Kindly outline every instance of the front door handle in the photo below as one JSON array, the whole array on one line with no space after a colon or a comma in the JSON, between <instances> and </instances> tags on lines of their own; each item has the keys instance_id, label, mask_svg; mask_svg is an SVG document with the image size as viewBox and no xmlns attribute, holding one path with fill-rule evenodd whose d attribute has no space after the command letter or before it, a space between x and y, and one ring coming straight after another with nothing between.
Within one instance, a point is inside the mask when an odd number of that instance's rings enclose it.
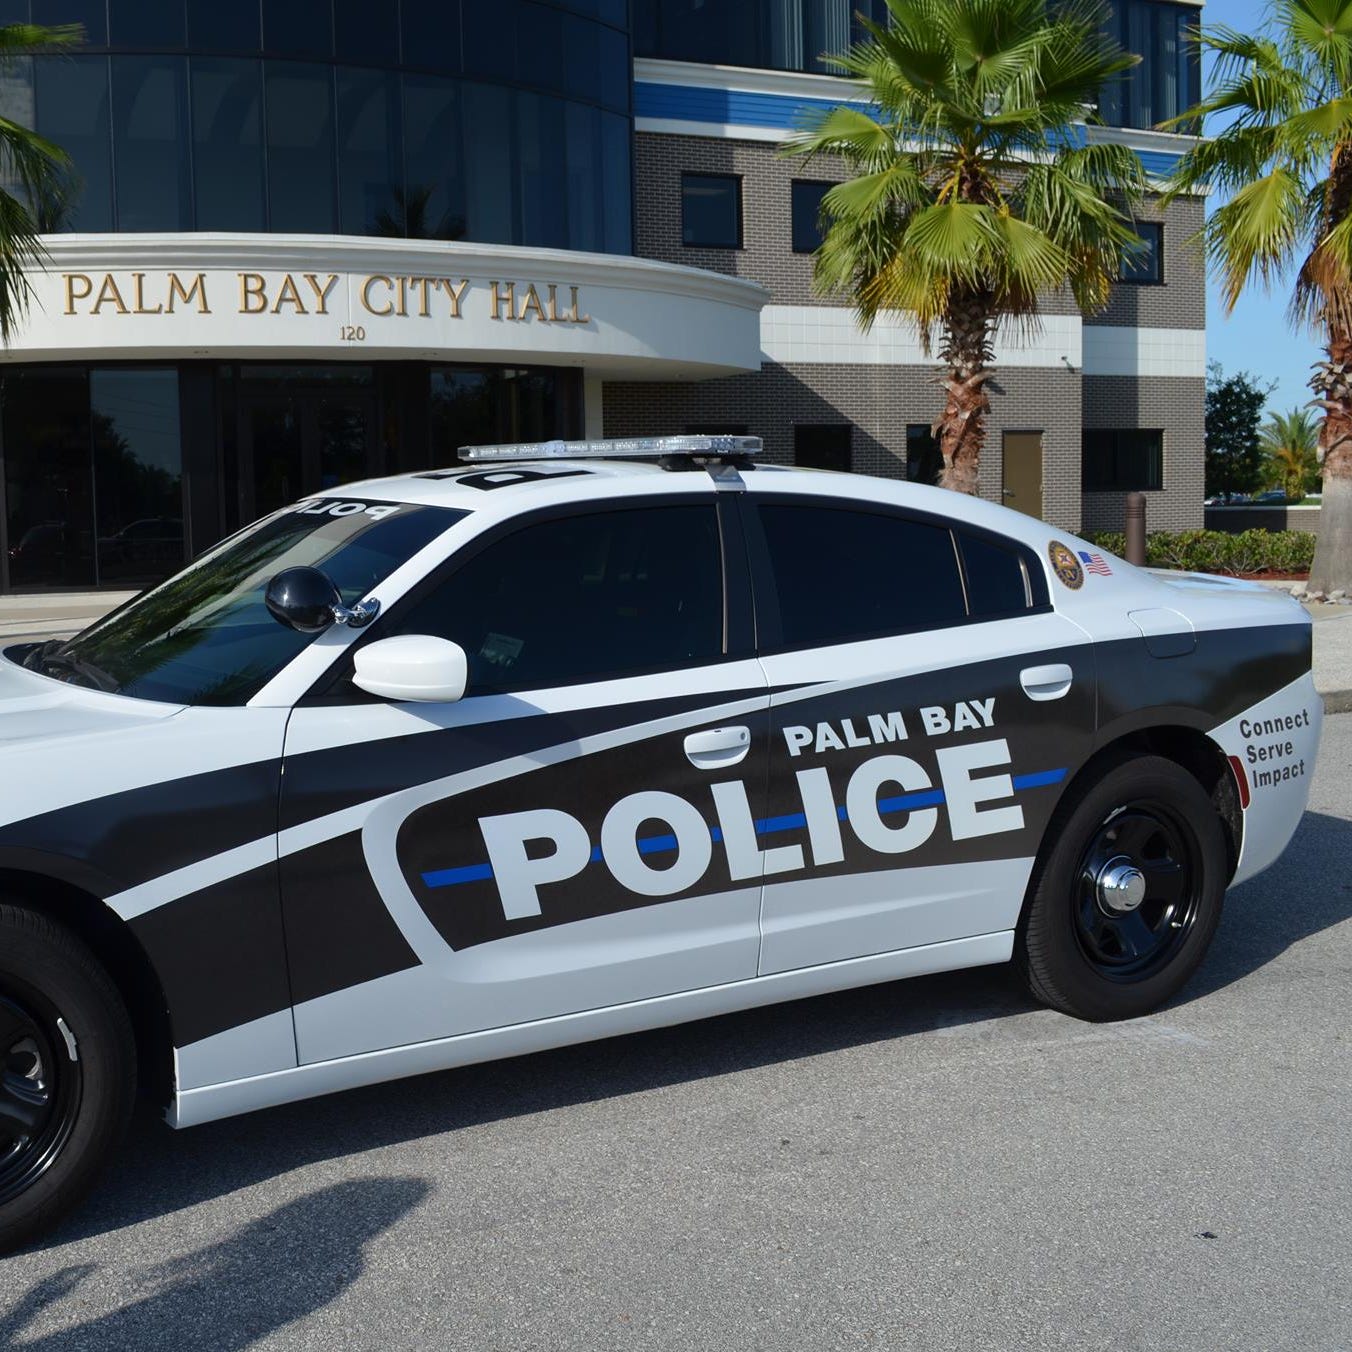
<instances>
[{"instance_id":1,"label":"front door handle","mask_svg":"<svg viewBox=\"0 0 1352 1352\"><path fill-rule=\"evenodd\" d=\"M1064 664L1051 664L1023 669L1020 673L1020 682L1025 693L1032 701L1043 702L1061 698L1068 693L1073 682L1073 672L1071 666Z\"/></svg>"},{"instance_id":2,"label":"front door handle","mask_svg":"<svg viewBox=\"0 0 1352 1352\"><path fill-rule=\"evenodd\" d=\"M737 765L747 756L751 742L750 729L744 726L729 726L693 733L687 736L684 741L685 755L696 768L712 770Z\"/></svg>"}]
</instances>

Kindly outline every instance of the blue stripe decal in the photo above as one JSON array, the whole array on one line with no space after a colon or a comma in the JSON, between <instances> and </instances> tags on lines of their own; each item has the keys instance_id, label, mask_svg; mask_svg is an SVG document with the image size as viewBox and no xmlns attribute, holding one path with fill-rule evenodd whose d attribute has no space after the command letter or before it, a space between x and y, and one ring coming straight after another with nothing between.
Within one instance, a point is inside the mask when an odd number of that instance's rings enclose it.
<instances>
[{"instance_id":1,"label":"blue stripe decal","mask_svg":"<svg viewBox=\"0 0 1352 1352\"><path fill-rule=\"evenodd\" d=\"M492 879L492 866L486 863L453 869L425 872L421 877L425 885L433 889ZM941 805L946 800L943 789L930 789L878 800L879 814L887 815ZM800 812L754 821L754 829L758 836L806 828L806 815ZM1015 793L1061 783L1067 773L1067 767L1012 777ZM637 846L640 856L674 851L677 847L676 837L671 834L638 839ZM601 862L603 857L601 846L593 846L589 862ZM722 842L723 834L719 826L710 826L711 838L716 843ZM836 810L840 821L848 820L847 808L839 805Z\"/></svg>"}]
</instances>

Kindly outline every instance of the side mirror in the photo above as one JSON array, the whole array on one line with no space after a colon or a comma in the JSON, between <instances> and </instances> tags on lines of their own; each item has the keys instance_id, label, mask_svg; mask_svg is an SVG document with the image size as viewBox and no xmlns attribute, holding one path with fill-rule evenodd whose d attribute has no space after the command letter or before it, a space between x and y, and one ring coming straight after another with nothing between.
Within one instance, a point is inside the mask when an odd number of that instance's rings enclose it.
<instances>
[{"instance_id":1,"label":"side mirror","mask_svg":"<svg viewBox=\"0 0 1352 1352\"><path fill-rule=\"evenodd\" d=\"M311 566L295 566L276 574L269 583L265 595L265 605L274 618L283 625L302 633L318 634L337 622L360 628L375 618L379 610L379 602L373 599L359 603L351 608L345 606L335 583L321 570Z\"/></svg>"},{"instance_id":2,"label":"side mirror","mask_svg":"<svg viewBox=\"0 0 1352 1352\"><path fill-rule=\"evenodd\" d=\"M435 702L455 702L464 696L468 678L468 661L464 649L450 640L424 635L403 635L380 640L358 649L354 655L354 683L366 692L396 701Z\"/></svg>"}]
</instances>

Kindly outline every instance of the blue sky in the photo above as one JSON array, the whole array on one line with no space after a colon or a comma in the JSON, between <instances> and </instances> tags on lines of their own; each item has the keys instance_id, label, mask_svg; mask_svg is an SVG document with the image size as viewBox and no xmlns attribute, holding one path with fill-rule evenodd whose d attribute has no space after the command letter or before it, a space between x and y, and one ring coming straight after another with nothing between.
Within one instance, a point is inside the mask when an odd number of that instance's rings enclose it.
<instances>
[{"instance_id":1,"label":"blue sky","mask_svg":"<svg viewBox=\"0 0 1352 1352\"><path fill-rule=\"evenodd\" d=\"M1289 285L1277 287L1267 294L1256 284L1245 293L1231 316L1226 316L1220 295L1212 281L1208 291L1208 359L1219 361L1227 374L1246 369L1262 382L1278 384L1269 399L1269 409L1285 410L1305 403L1311 396L1306 386L1310 365L1320 354L1312 333L1292 329L1285 313L1290 291ZM1248 31L1258 29L1267 9L1266 0L1209 0L1203 11L1203 22L1222 23Z\"/></svg>"}]
</instances>

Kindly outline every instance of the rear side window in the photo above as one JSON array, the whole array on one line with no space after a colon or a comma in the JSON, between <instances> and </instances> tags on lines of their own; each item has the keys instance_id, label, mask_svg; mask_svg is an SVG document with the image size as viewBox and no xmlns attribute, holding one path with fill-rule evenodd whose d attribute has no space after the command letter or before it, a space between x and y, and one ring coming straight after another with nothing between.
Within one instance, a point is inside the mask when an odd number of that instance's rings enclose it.
<instances>
[{"instance_id":1,"label":"rear side window","mask_svg":"<svg viewBox=\"0 0 1352 1352\"><path fill-rule=\"evenodd\" d=\"M985 537L959 532L958 536L967 578L970 614L975 618L989 618L1021 612L1030 608L1032 599L1026 571L1019 553Z\"/></svg>"},{"instance_id":2,"label":"rear side window","mask_svg":"<svg viewBox=\"0 0 1352 1352\"><path fill-rule=\"evenodd\" d=\"M529 525L489 545L374 634L430 634L460 643L469 657L469 694L565 684L719 660L723 650L723 592L721 551L716 509L708 503L603 511L548 520Z\"/></svg>"},{"instance_id":3,"label":"rear side window","mask_svg":"<svg viewBox=\"0 0 1352 1352\"><path fill-rule=\"evenodd\" d=\"M963 623L968 615L951 531L945 527L898 517L827 506L765 503L758 510L778 601L782 646L794 648L844 642Z\"/></svg>"}]
</instances>

